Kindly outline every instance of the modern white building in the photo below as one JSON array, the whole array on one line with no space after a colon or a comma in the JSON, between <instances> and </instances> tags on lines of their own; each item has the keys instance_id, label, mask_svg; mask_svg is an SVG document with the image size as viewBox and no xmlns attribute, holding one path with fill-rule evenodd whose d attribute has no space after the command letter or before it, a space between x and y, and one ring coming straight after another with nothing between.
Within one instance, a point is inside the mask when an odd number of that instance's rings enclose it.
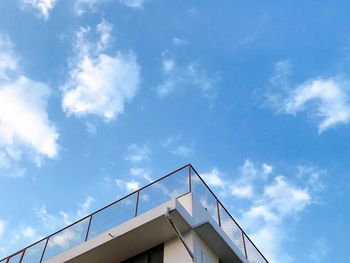
<instances>
[{"instance_id":1,"label":"modern white building","mask_svg":"<svg viewBox=\"0 0 350 263\"><path fill-rule=\"evenodd\" d=\"M128 195L64 228L0 261L0 263L38 263L42 262L49 263L178 263L240 263L269 263L232 217L190 164L189 164Z\"/></svg>"}]
</instances>

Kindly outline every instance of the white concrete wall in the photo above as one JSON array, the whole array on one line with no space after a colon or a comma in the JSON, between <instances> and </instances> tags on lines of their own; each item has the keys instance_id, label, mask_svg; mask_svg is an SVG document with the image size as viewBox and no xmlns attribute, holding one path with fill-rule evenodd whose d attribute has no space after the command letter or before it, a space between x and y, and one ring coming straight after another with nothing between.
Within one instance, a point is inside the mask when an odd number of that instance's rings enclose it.
<instances>
[{"instance_id":1,"label":"white concrete wall","mask_svg":"<svg viewBox=\"0 0 350 263\"><path fill-rule=\"evenodd\" d=\"M194 234L194 250L195 258L197 259L196 263L219 263L219 259L217 256L206 244L195 232Z\"/></svg>"},{"instance_id":2,"label":"white concrete wall","mask_svg":"<svg viewBox=\"0 0 350 263\"><path fill-rule=\"evenodd\" d=\"M192 263L192 260L186 249L180 240L177 237L169 241L165 242L164 247L164 263ZM193 234L189 232L183 235L185 241L192 251L193 247Z\"/></svg>"},{"instance_id":3,"label":"white concrete wall","mask_svg":"<svg viewBox=\"0 0 350 263\"><path fill-rule=\"evenodd\" d=\"M185 241L193 253L195 257L195 263L219 263L219 259L215 254L205 243L194 231L190 231L183 235L185 240ZM178 238L174 238L164 244L164 263L192 263L192 259L186 249L182 243Z\"/></svg>"},{"instance_id":4,"label":"white concrete wall","mask_svg":"<svg viewBox=\"0 0 350 263\"><path fill-rule=\"evenodd\" d=\"M190 215L193 216L192 201L192 193L189 193L185 195L177 199L177 200Z\"/></svg>"}]
</instances>

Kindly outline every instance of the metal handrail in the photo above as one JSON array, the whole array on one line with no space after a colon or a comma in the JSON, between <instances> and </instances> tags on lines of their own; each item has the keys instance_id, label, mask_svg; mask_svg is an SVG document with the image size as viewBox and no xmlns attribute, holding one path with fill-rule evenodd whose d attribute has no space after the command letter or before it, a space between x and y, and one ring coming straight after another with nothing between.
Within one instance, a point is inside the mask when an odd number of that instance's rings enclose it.
<instances>
[{"instance_id":1,"label":"metal handrail","mask_svg":"<svg viewBox=\"0 0 350 263\"><path fill-rule=\"evenodd\" d=\"M221 206L229 216L235 223L239 228L245 236L250 242L261 256L263 257L266 262L267 263L268 263L268 261L258 248L256 246L252 240L249 237L238 223L232 216L229 212L221 202L216 196L210 188L190 163L189 165L191 168L196 174L202 182L214 197L216 200ZM243 242L245 243L244 239L243 237ZM244 244L245 249L246 251L246 248ZM248 259L247 255L246 256Z\"/></svg>"},{"instance_id":2,"label":"metal handrail","mask_svg":"<svg viewBox=\"0 0 350 263\"><path fill-rule=\"evenodd\" d=\"M221 206L230 218L237 226L241 232L242 238L242 242L244 246L244 256L249 260L249 254L247 250L245 242L246 237L253 246L257 253L261 255L265 262L268 263L268 261L252 241L241 227L231 215L198 173L191 164L187 164L176 170L162 177L119 199L99 209L84 217L61 229L51 234L28 246L16 252L1 260L0 259L0 263L9 263L12 258L20 255L19 263L21 263L24 257L27 250L42 242L46 241L44 247L40 256L40 260L38 263L42 262L45 256L50 238L78 224L83 221L88 219L88 223L84 237L83 243L89 239L90 228L93 221L93 217L100 212L107 209L112 206L131 196L136 194L136 201L134 213L133 217L137 217L139 213L139 206L140 192L175 174L180 171L184 169L188 169L188 191L186 190L185 194L193 191L192 172L197 176L206 188L215 199L217 212L218 222L219 226L222 227L220 211L219 206ZM179 199L179 196L175 197Z\"/></svg>"}]
</instances>

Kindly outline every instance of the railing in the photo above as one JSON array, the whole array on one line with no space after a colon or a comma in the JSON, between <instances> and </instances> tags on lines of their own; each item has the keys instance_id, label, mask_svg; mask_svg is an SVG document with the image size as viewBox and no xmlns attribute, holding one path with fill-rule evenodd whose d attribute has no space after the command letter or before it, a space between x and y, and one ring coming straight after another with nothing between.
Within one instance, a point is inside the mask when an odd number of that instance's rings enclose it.
<instances>
[{"instance_id":1,"label":"railing","mask_svg":"<svg viewBox=\"0 0 350 263\"><path fill-rule=\"evenodd\" d=\"M252 263L269 263L266 259L222 204L211 190L192 166L189 164L177 170L104 207L60 230L13 254L1 260L0 263L40 263L51 258L92 238L104 232L154 208L167 201L174 199L191 192L195 198L202 204L245 257Z\"/></svg>"}]
</instances>

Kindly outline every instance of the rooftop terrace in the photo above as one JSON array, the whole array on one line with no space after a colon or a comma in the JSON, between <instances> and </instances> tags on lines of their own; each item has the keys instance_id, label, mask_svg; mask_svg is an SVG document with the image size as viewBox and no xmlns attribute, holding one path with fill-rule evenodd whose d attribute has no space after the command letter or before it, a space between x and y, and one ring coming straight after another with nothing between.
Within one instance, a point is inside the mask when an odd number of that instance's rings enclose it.
<instances>
[{"instance_id":1,"label":"rooftop terrace","mask_svg":"<svg viewBox=\"0 0 350 263\"><path fill-rule=\"evenodd\" d=\"M90 214L68 226L1 260L0 263L39 263L44 262L60 254L89 240L106 231L138 216L170 200L175 199L190 193L195 197L208 212L219 226L222 229L248 261L252 263L269 263L266 259L239 225L192 166L189 164L171 173L164 176L157 180Z\"/></svg>"}]
</instances>

